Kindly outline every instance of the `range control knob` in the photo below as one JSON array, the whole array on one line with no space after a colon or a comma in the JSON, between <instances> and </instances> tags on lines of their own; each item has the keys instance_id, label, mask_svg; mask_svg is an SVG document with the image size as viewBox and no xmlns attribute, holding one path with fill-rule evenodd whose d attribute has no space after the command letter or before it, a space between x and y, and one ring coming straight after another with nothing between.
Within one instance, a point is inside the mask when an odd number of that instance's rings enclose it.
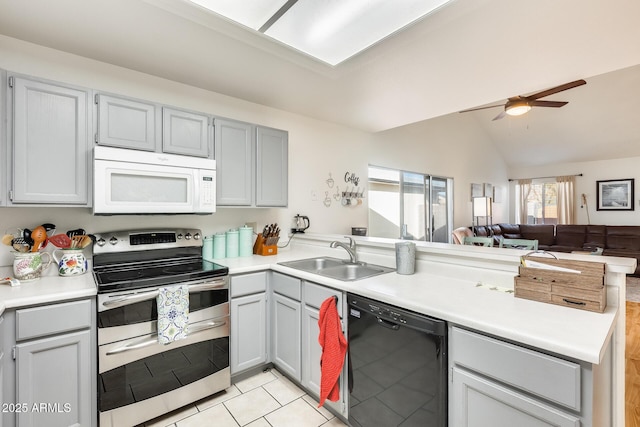
<instances>
[{"instance_id":1,"label":"range control knob","mask_svg":"<svg viewBox=\"0 0 640 427\"><path fill-rule=\"evenodd\" d=\"M106 240L101 237L99 238L98 238L96 242L98 246L102 247L106 244Z\"/></svg>"},{"instance_id":2,"label":"range control knob","mask_svg":"<svg viewBox=\"0 0 640 427\"><path fill-rule=\"evenodd\" d=\"M182 233L180 233L176 236L178 240L181 240L183 237Z\"/></svg>"},{"instance_id":3,"label":"range control knob","mask_svg":"<svg viewBox=\"0 0 640 427\"><path fill-rule=\"evenodd\" d=\"M118 239L114 236L113 236L109 239L109 243L112 245L116 245L118 243Z\"/></svg>"},{"instance_id":4,"label":"range control knob","mask_svg":"<svg viewBox=\"0 0 640 427\"><path fill-rule=\"evenodd\" d=\"M185 235L185 239L188 240L189 240L193 237L192 236L190 233L186 233Z\"/></svg>"},{"instance_id":5,"label":"range control knob","mask_svg":"<svg viewBox=\"0 0 640 427\"><path fill-rule=\"evenodd\" d=\"M195 233L193 236L193 237L195 240L199 240L201 236L200 235L199 233Z\"/></svg>"}]
</instances>

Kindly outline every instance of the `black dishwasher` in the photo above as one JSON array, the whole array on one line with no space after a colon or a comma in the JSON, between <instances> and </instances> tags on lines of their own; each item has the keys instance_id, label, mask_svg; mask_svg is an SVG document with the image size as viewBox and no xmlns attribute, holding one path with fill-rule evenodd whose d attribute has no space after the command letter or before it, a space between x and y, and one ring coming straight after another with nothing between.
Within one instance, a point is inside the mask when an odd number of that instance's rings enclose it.
<instances>
[{"instance_id":1,"label":"black dishwasher","mask_svg":"<svg viewBox=\"0 0 640 427\"><path fill-rule=\"evenodd\" d=\"M349 352L349 423L355 427L387 427L396 426L447 427L447 326L445 321L433 318L353 294L348 294L349 313L348 318Z\"/></svg>"}]
</instances>

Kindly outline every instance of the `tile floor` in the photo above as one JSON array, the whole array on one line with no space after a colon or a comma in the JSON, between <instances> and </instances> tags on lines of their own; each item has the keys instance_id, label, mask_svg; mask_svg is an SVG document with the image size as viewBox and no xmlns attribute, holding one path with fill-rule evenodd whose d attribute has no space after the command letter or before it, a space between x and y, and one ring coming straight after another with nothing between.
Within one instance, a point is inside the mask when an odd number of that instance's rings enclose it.
<instances>
[{"instance_id":1,"label":"tile floor","mask_svg":"<svg viewBox=\"0 0 640 427\"><path fill-rule=\"evenodd\" d=\"M326 409L317 407L318 402L290 381L274 368L236 383L224 391L144 424L147 427L199 427L203 426L230 427L244 426L255 427L332 427L345 426L345 424Z\"/></svg>"}]
</instances>

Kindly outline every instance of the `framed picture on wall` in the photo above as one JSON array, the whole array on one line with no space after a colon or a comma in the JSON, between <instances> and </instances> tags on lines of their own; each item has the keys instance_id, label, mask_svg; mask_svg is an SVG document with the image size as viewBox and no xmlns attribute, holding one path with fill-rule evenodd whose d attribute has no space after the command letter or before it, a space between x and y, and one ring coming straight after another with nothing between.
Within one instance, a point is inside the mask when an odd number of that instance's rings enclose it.
<instances>
[{"instance_id":1,"label":"framed picture on wall","mask_svg":"<svg viewBox=\"0 0 640 427\"><path fill-rule=\"evenodd\" d=\"M471 186L471 200L472 202L475 197L482 197L483 195L483 185L481 184L476 184L472 183Z\"/></svg>"},{"instance_id":2,"label":"framed picture on wall","mask_svg":"<svg viewBox=\"0 0 640 427\"><path fill-rule=\"evenodd\" d=\"M493 185L489 183L484 183L483 185L484 189L483 196L492 198L493 196Z\"/></svg>"},{"instance_id":3,"label":"framed picture on wall","mask_svg":"<svg viewBox=\"0 0 640 427\"><path fill-rule=\"evenodd\" d=\"M597 211L634 211L634 179L621 179L619 180L608 180L596 181L597 187L596 198L597 196Z\"/></svg>"}]
</instances>

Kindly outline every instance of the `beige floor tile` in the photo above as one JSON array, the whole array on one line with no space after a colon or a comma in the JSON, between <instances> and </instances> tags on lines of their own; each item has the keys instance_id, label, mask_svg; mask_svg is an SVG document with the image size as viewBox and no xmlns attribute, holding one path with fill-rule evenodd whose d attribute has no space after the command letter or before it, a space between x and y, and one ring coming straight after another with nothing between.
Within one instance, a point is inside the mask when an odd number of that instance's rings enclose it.
<instances>
[{"instance_id":1,"label":"beige floor tile","mask_svg":"<svg viewBox=\"0 0 640 427\"><path fill-rule=\"evenodd\" d=\"M230 399L240 395L241 393L235 385L233 385L221 392L214 394L214 395L196 402L196 406L199 411L202 411L213 406L217 405Z\"/></svg>"},{"instance_id":2,"label":"beige floor tile","mask_svg":"<svg viewBox=\"0 0 640 427\"><path fill-rule=\"evenodd\" d=\"M318 408L318 400L313 397L309 395L306 395L302 398L317 411L322 415L328 420L334 418L334 414L330 412L330 411L323 407Z\"/></svg>"},{"instance_id":3,"label":"beige floor tile","mask_svg":"<svg viewBox=\"0 0 640 427\"><path fill-rule=\"evenodd\" d=\"M222 405L217 405L185 419L177 422L177 427L210 427L214 425L217 427L238 427L239 425L234 419L227 409Z\"/></svg>"},{"instance_id":4,"label":"beige floor tile","mask_svg":"<svg viewBox=\"0 0 640 427\"><path fill-rule=\"evenodd\" d=\"M305 392L289 380L283 377L275 381L269 382L262 387L282 405L285 405L305 395Z\"/></svg>"},{"instance_id":5,"label":"beige floor tile","mask_svg":"<svg viewBox=\"0 0 640 427\"><path fill-rule=\"evenodd\" d=\"M236 383L235 382L235 386L243 393L247 392L277 379L275 375L269 371L267 371L253 376Z\"/></svg>"},{"instance_id":6,"label":"beige floor tile","mask_svg":"<svg viewBox=\"0 0 640 427\"><path fill-rule=\"evenodd\" d=\"M223 403L239 424L243 426L263 416L272 412L281 407L277 401L262 388L257 388L227 401Z\"/></svg>"},{"instance_id":7,"label":"beige floor tile","mask_svg":"<svg viewBox=\"0 0 640 427\"><path fill-rule=\"evenodd\" d=\"M335 417L324 424L322 424L322 427L344 427L348 425L344 423L341 420L336 417Z\"/></svg>"},{"instance_id":8,"label":"beige floor tile","mask_svg":"<svg viewBox=\"0 0 640 427\"><path fill-rule=\"evenodd\" d=\"M265 419L274 427L317 427L328 421L320 413L316 411L306 402L302 399L299 399L269 414L265 415Z\"/></svg>"},{"instance_id":9,"label":"beige floor tile","mask_svg":"<svg viewBox=\"0 0 640 427\"><path fill-rule=\"evenodd\" d=\"M273 427L263 418L259 418L259 419L245 426L246 427Z\"/></svg>"},{"instance_id":10,"label":"beige floor tile","mask_svg":"<svg viewBox=\"0 0 640 427\"><path fill-rule=\"evenodd\" d=\"M145 423L145 427L164 427L173 425L176 422L198 413L197 408L193 405L189 405L182 408L152 420Z\"/></svg>"}]
</instances>

